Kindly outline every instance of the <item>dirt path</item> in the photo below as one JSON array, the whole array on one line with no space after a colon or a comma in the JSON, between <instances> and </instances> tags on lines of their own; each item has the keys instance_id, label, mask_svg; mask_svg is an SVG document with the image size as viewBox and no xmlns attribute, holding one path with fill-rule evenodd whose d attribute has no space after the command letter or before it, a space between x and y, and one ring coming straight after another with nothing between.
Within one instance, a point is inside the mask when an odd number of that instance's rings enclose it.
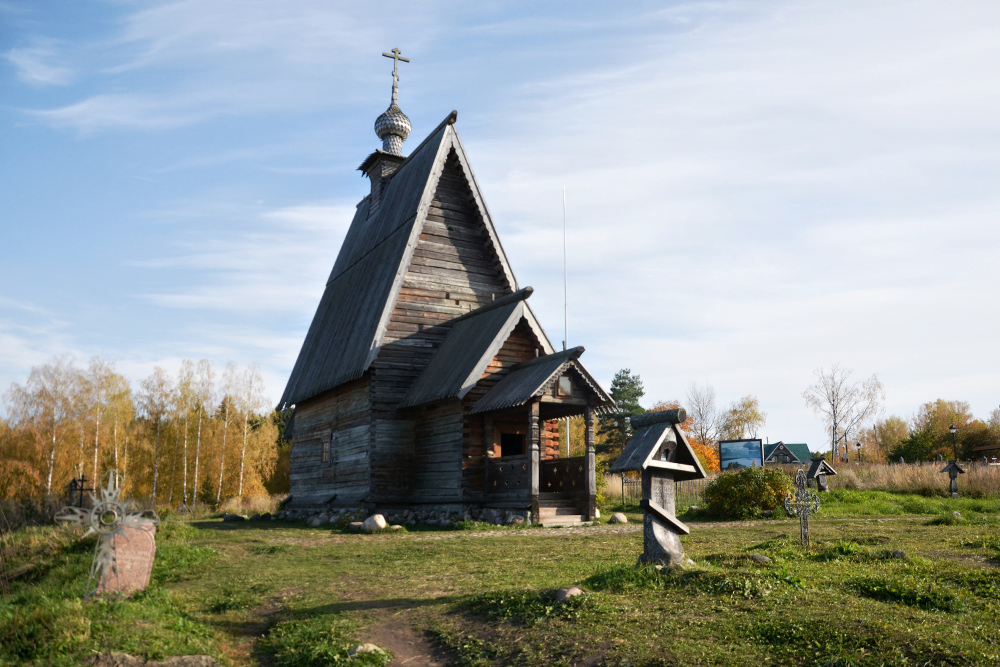
<instances>
[{"instance_id":1,"label":"dirt path","mask_svg":"<svg viewBox=\"0 0 1000 667\"><path fill-rule=\"evenodd\" d=\"M428 637L414 628L418 610L403 608L396 610L388 609L378 615L373 623L363 629L361 635L363 641L370 642L392 652L394 658L389 667L409 666L444 667L452 662L443 650L430 641Z\"/></svg>"}]
</instances>

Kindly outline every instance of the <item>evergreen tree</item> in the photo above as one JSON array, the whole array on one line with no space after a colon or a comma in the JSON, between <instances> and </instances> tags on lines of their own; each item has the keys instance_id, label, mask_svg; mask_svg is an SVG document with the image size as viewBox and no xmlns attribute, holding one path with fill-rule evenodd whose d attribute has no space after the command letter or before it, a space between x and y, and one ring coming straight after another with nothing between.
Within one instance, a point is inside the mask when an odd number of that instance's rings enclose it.
<instances>
[{"instance_id":1,"label":"evergreen tree","mask_svg":"<svg viewBox=\"0 0 1000 667\"><path fill-rule=\"evenodd\" d=\"M629 417L646 412L639 403L639 399L644 395L644 390L639 374L632 374L631 369L622 369L615 374L611 386L610 395L614 399L617 412L600 416L599 421L599 426L605 437L603 448L606 452L616 453L620 452L631 435L631 430L628 423Z\"/></svg>"}]
</instances>

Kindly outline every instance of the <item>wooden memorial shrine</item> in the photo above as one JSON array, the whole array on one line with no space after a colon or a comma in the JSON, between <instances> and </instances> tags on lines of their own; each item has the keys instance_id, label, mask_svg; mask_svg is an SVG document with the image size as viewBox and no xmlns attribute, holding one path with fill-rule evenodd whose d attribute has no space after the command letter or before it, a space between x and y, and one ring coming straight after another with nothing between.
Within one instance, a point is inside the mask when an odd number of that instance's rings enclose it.
<instances>
[{"instance_id":1,"label":"wooden memorial shrine","mask_svg":"<svg viewBox=\"0 0 1000 667\"><path fill-rule=\"evenodd\" d=\"M825 492L829 490L827 475L837 475L837 472L821 457L817 458L813 458L807 476L808 481L814 482L818 491Z\"/></svg>"},{"instance_id":2,"label":"wooden memorial shrine","mask_svg":"<svg viewBox=\"0 0 1000 667\"><path fill-rule=\"evenodd\" d=\"M959 499L957 479L959 474L965 474L965 469L955 460L951 460L940 472L949 474L950 482L950 495L952 499Z\"/></svg>"},{"instance_id":3,"label":"wooden memorial shrine","mask_svg":"<svg viewBox=\"0 0 1000 667\"><path fill-rule=\"evenodd\" d=\"M686 414L683 407L665 411L638 415L631 418L632 436L610 469L612 473L640 470L642 483L642 508L644 512L644 550L639 562L676 566L683 563L685 557L679 536L689 534L689 528L676 518L674 482L706 478L706 473L678 424L685 422Z\"/></svg>"}]
</instances>

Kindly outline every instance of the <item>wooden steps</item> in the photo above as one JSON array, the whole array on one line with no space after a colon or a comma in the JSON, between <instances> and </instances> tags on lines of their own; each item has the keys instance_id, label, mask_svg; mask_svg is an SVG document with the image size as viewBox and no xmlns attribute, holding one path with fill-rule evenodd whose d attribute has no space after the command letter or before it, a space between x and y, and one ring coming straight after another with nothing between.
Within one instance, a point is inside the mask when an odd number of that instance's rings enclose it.
<instances>
[{"instance_id":1,"label":"wooden steps","mask_svg":"<svg viewBox=\"0 0 1000 667\"><path fill-rule=\"evenodd\" d=\"M583 521L583 516L577 503L570 496L558 493L539 493L539 523L544 527L587 525L589 522Z\"/></svg>"}]
</instances>

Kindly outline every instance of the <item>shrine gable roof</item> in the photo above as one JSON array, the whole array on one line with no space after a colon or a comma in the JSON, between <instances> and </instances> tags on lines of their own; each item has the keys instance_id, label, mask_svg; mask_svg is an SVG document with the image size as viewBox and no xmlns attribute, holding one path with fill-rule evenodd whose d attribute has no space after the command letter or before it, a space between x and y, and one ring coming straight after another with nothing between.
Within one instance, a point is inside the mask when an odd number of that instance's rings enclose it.
<instances>
[{"instance_id":1,"label":"shrine gable roof","mask_svg":"<svg viewBox=\"0 0 1000 667\"><path fill-rule=\"evenodd\" d=\"M630 420L634 431L632 436L610 469L613 474L627 471L658 470L671 473L676 481L706 478L707 474L679 425L686 419L686 412L681 408L639 415Z\"/></svg>"}]
</instances>

